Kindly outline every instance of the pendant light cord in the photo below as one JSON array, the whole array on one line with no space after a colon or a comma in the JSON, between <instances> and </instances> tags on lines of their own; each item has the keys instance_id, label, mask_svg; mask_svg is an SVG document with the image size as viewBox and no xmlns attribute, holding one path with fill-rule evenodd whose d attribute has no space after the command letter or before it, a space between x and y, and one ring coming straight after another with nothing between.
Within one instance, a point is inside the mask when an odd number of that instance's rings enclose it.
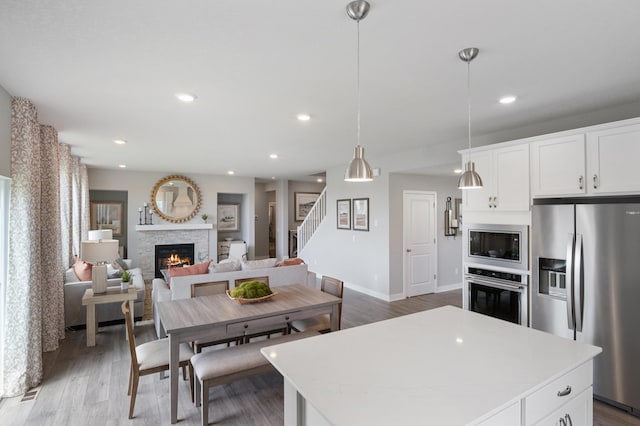
<instances>
[{"instance_id":1,"label":"pendant light cord","mask_svg":"<svg viewBox=\"0 0 640 426\"><path fill-rule=\"evenodd\" d=\"M357 22L357 145L360 145L360 127L361 115L360 110L361 106L360 91L360 39L359 28L360 18L355 22Z\"/></svg>"},{"instance_id":2,"label":"pendant light cord","mask_svg":"<svg viewBox=\"0 0 640 426\"><path fill-rule=\"evenodd\" d=\"M470 89L471 91L470 84L470 64L471 60L468 60L467 63L468 67L467 78L467 90L468 112L468 140L469 148L468 157L468 161L470 161L470 157L471 153L470 154L471 144L471 94Z\"/></svg>"}]
</instances>

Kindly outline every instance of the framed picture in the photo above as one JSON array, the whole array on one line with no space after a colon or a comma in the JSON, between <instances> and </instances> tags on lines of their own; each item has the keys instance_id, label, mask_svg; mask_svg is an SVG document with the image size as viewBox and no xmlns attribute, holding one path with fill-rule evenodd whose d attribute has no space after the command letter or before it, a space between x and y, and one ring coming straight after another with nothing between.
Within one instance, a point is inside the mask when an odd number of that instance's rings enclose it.
<instances>
[{"instance_id":1,"label":"framed picture","mask_svg":"<svg viewBox=\"0 0 640 426\"><path fill-rule=\"evenodd\" d=\"M218 231L239 231L239 205L228 204L219 204L218 207L218 217L217 221Z\"/></svg>"},{"instance_id":2,"label":"framed picture","mask_svg":"<svg viewBox=\"0 0 640 426\"><path fill-rule=\"evenodd\" d=\"M303 221L315 203L321 193L295 192L295 221Z\"/></svg>"},{"instance_id":3,"label":"framed picture","mask_svg":"<svg viewBox=\"0 0 640 426\"><path fill-rule=\"evenodd\" d=\"M351 199L338 199L337 202L337 229L351 229Z\"/></svg>"},{"instance_id":4,"label":"framed picture","mask_svg":"<svg viewBox=\"0 0 640 426\"><path fill-rule=\"evenodd\" d=\"M122 236L123 228L123 202L109 201L90 201L90 230L111 229L114 237L118 236Z\"/></svg>"},{"instance_id":5,"label":"framed picture","mask_svg":"<svg viewBox=\"0 0 640 426\"><path fill-rule=\"evenodd\" d=\"M361 198L357 199L353 199L353 230L369 231L369 198Z\"/></svg>"}]
</instances>

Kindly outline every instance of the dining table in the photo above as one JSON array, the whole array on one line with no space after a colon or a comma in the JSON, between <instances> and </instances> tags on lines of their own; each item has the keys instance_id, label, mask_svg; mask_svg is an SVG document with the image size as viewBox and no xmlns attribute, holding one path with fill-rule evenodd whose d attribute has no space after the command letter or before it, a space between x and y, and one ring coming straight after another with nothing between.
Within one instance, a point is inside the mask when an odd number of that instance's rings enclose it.
<instances>
[{"instance_id":1,"label":"dining table","mask_svg":"<svg viewBox=\"0 0 640 426\"><path fill-rule=\"evenodd\" d=\"M274 295L267 300L256 303L240 303L225 294L220 294L160 302L156 304L160 320L170 342L170 380L171 424L177 423L178 402L179 350L180 343L206 339L216 340L226 338L247 336L266 331L286 328L289 322L325 314L330 314L332 332L339 328L339 309L342 299L304 284L293 284L272 287Z\"/></svg>"}]
</instances>

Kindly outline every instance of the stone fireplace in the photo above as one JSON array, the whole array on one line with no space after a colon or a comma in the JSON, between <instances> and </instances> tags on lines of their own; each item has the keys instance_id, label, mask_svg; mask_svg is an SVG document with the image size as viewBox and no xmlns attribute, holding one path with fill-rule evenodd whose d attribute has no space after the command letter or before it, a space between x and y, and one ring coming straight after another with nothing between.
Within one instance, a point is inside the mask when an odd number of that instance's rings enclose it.
<instances>
[{"instance_id":1,"label":"stone fireplace","mask_svg":"<svg viewBox=\"0 0 640 426\"><path fill-rule=\"evenodd\" d=\"M158 225L137 225L136 228L138 240L138 244L136 252L137 258L145 278L148 279L155 277L161 278L162 274L156 268L156 246L173 245L190 245L194 248L190 256L190 264L198 263L210 258L209 249L210 245L209 234L211 228L211 224L182 224L168 225L160 224Z\"/></svg>"},{"instance_id":2,"label":"stone fireplace","mask_svg":"<svg viewBox=\"0 0 640 426\"><path fill-rule=\"evenodd\" d=\"M155 278L163 278L162 270L166 270L170 267L179 267L194 264L194 243L189 244L163 244L155 246L155 257L154 261L155 267Z\"/></svg>"}]
</instances>

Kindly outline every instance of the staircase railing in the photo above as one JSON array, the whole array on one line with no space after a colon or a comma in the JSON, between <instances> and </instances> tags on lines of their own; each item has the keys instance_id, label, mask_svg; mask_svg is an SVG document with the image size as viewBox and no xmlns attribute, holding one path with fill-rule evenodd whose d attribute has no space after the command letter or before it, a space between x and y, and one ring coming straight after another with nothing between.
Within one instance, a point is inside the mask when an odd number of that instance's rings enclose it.
<instances>
[{"instance_id":1,"label":"staircase railing","mask_svg":"<svg viewBox=\"0 0 640 426\"><path fill-rule=\"evenodd\" d=\"M297 227L297 253L300 253L301 251L311 238L326 216L326 186L305 218L301 225Z\"/></svg>"}]
</instances>

